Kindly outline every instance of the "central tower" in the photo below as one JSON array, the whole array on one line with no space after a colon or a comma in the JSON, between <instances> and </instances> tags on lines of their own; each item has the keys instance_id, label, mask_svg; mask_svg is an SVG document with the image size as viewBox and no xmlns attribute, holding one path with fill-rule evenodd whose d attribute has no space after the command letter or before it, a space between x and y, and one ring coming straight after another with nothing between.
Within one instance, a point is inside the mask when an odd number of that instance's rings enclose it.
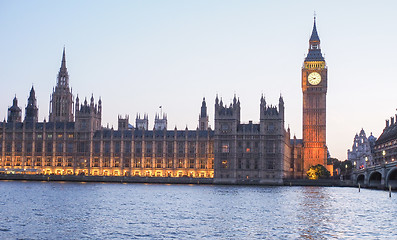
<instances>
[{"instance_id":1,"label":"central tower","mask_svg":"<svg viewBox=\"0 0 397 240\"><path fill-rule=\"evenodd\" d=\"M327 67L324 58L321 53L320 42L316 27L316 19L314 16L314 24L312 34L309 41L309 49L302 68L302 80L303 102L303 145L304 171L306 171L312 166L319 164L326 166L327 160L326 131L326 105L327 83Z\"/></svg>"},{"instance_id":2,"label":"central tower","mask_svg":"<svg viewBox=\"0 0 397 240\"><path fill-rule=\"evenodd\" d=\"M49 122L71 122L74 120L73 113L73 96L70 90L69 85L69 77L66 65L65 49L64 47L63 52L61 67L58 74L57 80L57 84L54 91L53 90L52 96L50 102L50 107Z\"/></svg>"}]
</instances>

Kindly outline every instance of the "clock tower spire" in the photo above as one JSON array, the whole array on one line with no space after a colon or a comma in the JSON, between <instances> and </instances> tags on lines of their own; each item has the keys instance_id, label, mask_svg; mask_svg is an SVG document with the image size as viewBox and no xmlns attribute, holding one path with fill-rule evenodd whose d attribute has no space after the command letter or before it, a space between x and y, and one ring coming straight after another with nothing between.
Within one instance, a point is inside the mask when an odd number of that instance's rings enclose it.
<instances>
[{"instance_id":1,"label":"clock tower spire","mask_svg":"<svg viewBox=\"0 0 397 240\"><path fill-rule=\"evenodd\" d=\"M327 83L327 65L321 52L320 43L320 39L317 31L316 22L316 17L314 17L314 23L312 33L309 42L309 46L308 53L304 61L302 68L302 80L303 102L303 148L304 170L305 172L312 166L319 164L326 166L327 162L326 129L326 105Z\"/></svg>"}]
</instances>

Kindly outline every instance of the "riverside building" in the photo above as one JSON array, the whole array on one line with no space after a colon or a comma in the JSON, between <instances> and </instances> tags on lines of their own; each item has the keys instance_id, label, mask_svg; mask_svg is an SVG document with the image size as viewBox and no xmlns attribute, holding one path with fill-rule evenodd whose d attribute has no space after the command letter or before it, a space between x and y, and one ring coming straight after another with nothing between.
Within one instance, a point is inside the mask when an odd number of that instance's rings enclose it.
<instances>
[{"instance_id":1,"label":"riverside building","mask_svg":"<svg viewBox=\"0 0 397 240\"><path fill-rule=\"evenodd\" d=\"M281 184L285 178L304 178L309 167L318 164L325 164L327 152L325 130L327 79L327 67L320 48L320 44L315 21L309 44L309 51L302 68L303 114L303 139L291 138L289 128L285 129L284 114L285 110L284 99L280 96L277 106L268 105L263 95L259 101L260 117L259 122L242 123L240 117L240 100L235 96L229 106L216 96L215 104L214 130L208 127L207 100L203 99L200 111L198 128L193 130L185 129L167 129L167 118L165 114L155 116L154 127L150 130L147 115L137 115L134 126L130 125L128 116L118 118L118 129L103 127L101 122L102 114L102 102L100 98L96 103L93 96L81 102L78 96L74 98L69 86L69 77L66 65L66 58L64 49L56 86L50 100L49 121L38 122L38 112L34 87L30 92L24 118L16 96L8 112L7 121L0 122L0 172L19 172L35 174L122 176L214 178L214 182L223 183L255 182L260 183Z\"/></svg>"}]
</instances>

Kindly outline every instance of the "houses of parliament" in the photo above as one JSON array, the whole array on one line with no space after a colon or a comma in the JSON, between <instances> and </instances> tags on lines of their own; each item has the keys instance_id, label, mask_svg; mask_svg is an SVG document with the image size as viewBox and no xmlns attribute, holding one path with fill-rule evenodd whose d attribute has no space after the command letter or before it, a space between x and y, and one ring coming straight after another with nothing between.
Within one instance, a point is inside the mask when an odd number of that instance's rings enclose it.
<instances>
[{"instance_id":1,"label":"houses of parliament","mask_svg":"<svg viewBox=\"0 0 397 240\"><path fill-rule=\"evenodd\" d=\"M240 101L235 95L231 103L225 103L216 96L215 103L214 129L209 128L209 117L207 113L207 102L203 98L198 120L199 124L197 129L167 129L167 118L165 114L155 116L154 127L149 129L148 115L137 115L134 127L129 122L129 118L118 116L118 130L102 126L101 119L103 112L101 98L96 102L93 96L83 101L71 93L64 49L56 85L51 96L48 121L39 122L35 91L32 86L23 116L16 97L8 110L7 121L0 122L0 172L8 172L34 174L118 176L214 178L214 183L237 183L247 181L281 184L285 178L305 178L309 167L318 164L326 165L327 154L326 137L326 113L327 67L321 51L315 20L309 43L309 50L302 67L303 117L303 139L291 138L289 127L285 130L284 115L285 111L284 102L281 96L276 106L269 105L263 95L259 102L260 118L258 123L250 121L246 125L240 122Z\"/></svg>"}]
</instances>

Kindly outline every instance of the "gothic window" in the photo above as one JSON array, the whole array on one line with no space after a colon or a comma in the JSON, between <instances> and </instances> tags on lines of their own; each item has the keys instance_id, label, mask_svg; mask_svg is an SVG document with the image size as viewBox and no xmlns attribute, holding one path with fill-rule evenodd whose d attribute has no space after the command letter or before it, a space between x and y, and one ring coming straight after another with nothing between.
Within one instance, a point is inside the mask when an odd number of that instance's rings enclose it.
<instances>
[{"instance_id":1,"label":"gothic window","mask_svg":"<svg viewBox=\"0 0 397 240\"><path fill-rule=\"evenodd\" d=\"M227 169L228 167L228 161L227 160L223 160L221 163L221 168L223 169Z\"/></svg>"},{"instance_id":2,"label":"gothic window","mask_svg":"<svg viewBox=\"0 0 397 240\"><path fill-rule=\"evenodd\" d=\"M221 149L222 153L229 153L230 149L229 147L229 143L222 143L222 151Z\"/></svg>"},{"instance_id":3,"label":"gothic window","mask_svg":"<svg viewBox=\"0 0 397 240\"><path fill-rule=\"evenodd\" d=\"M56 166L62 166L62 158L57 158L57 161Z\"/></svg>"},{"instance_id":4,"label":"gothic window","mask_svg":"<svg viewBox=\"0 0 397 240\"><path fill-rule=\"evenodd\" d=\"M130 158L124 158L124 159L123 163L125 168L129 168L130 166Z\"/></svg>"},{"instance_id":5,"label":"gothic window","mask_svg":"<svg viewBox=\"0 0 397 240\"><path fill-rule=\"evenodd\" d=\"M139 158L136 158L135 161L135 168L140 168L141 167L141 163Z\"/></svg>"},{"instance_id":6,"label":"gothic window","mask_svg":"<svg viewBox=\"0 0 397 240\"><path fill-rule=\"evenodd\" d=\"M46 165L47 166L51 166L51 158L46 158L45 166Z\"/></svg>"},{"instance_id":7,"label":"gothic window","mask_svg":"<svg viewBox=\"0 0 397 240\"><path fill-rule=\"evenodd\" d=\"M42 165L41 160L40 156L39 158L38 156L36 159L36 164L34 165L39 166L41 166Z\"/></svg>"},{"instance_id":8,"label":"gothic window","mask_svg":"<svg viewBox=\"0 0 397 240\"><path fill-rule=\"evenodd\" d=\"M104 167L110 167L110 159L109 158L105 158L103 162Z\"/></svg>"},{"instance_id":9,"label":"gothic window","mask_svg":"<svg viewBox=\"0 0 397 240\"><path fill-rule=\"evenodd\" d=\"M114 161L114 167L120 167L120 158L115 158Z\"/></svg>"},{"instance_id":10,"label":"gothic window","mask_svg":"<svg viewBox=\"0 0 397 240\"><path fill-rule=\"evenodd\" d=\"M56 148L57 153L62 153L63 151L63 144L61 143L57 143Z\"/></svg>"},{"instance_id":11,"label":"gothic window","mask_svg":"<svg viewBox=\"0 0 397 240\"><path fill-rule=\"evenodd\" d=\"M100 153L100 142L95 142L94 145L94 153Z\"/></svg>"},{"instance_id":12,"label":"gothic window","mask_svg":"<svg viewBox=\"0 0 397 240\"><path fill-rule=\"evenodd\" d=\"M189 159L189 168L195 168L195 160L196 159L193 158Z\"/></svg>"},{"instance_id":13,"label":"gothic window","mask_svg":"<svg viewBox=\"0 0 397 240\"><path fill-rule=\"evenodd\" d=\"M167 159L167 168L173 168L173 160L171 159Z\"/></svg>"},{"instance_id":14,"label":"gothic window","mask_svg":"<svg viewBox=\"0 0 397 240\"><path fill-rule=\"evenodd\" d=\"M7 143L6 146L6 151L8 152L12 152L12 147L11 143Z\"/></svg>"},{"instance_id":15,"label":"gothic window","mask_svg":"<svg viewBox=\"0 0 397 240\"><path fill-rule=\"evenodd\" d=\"M157 160L156 158L156 168L162 168L162 159L158 158Z\"/></svg>"},{"instance_id":16,"label":"gothic window","mask_svg":"<svg viewBox=\"0 0 397 240\"><path fill-rule=\"evenodd\" d=\"M267 163L267 169L271 169L269 170L274 169L274 162L272 160L268 160Z\"/></svg>"},{"instance_id":17,"label":"gothic window","mask_svg":"<svg viewBox=\"0 0 397 240\"><path fill-rule=\"evenodd\" d=\"M178 159L178 168L183 168L183 159Z\"/></svg>"},{"instance_id":18,"label":"gothic window","mask_svg":"<svg viewBox=\"0 0 397 240\"><path fill-rule=\"evenodd\" d=\"M187 153L189 153L189 157L194 157L196 152L196 143L194 142L189 142L188 147L189 152Z\"/></svg>"},{"instance_id":19,"label":"gothic window","mask_svg":"<svg viewBox=\"0 0 397 240\"><path fill-rule=\"evenodd\" d=\"M151 159L145 159L145 168L151 168Z\"/></svg>"},{"instance_id":20,"label":"gothic window","mask_svg":"<svg viewBox=\"0 0 397 240\"><path fill-rule=\"evenodd\" d=\"M109 143L108 141L104 143L104 152L106 153L110 153L110 141Z\"/></svg>"},{"instance_id":21,"label":"gothic window","mask_svg":"<svg viewBox=\"0 0 397 240\"><path fill-rule=\"evenodd\" d=\"M25 146L26 151L27 153L31 153L32 151L32 142L27 142ZM0 148L1 150L1 145Z\"/></svg>"},{"instance_id":22,"label":"gothic window","mask_svg":"<svg viewBox=\"0 0 397 240\"><path fill-rule=\"evenodd\" d=\"M174 146L173 142L168 142L167 145L167 155L170 157L172 157L174 152Z\"/></svg>"},{"instance_id":23,"label":"gothic window","mask_svg":"<svg viewBox=\"0 0 397 240\"><path fill-rule=\"evenodd\" d=\"M153 151L152 147L152 143L150 142L146 142L146 155L147 157L151 157L152 155L152 149Z\"/></svg>"},{"instance_id":24,"label":"gothic window","mask_svg":"<svg viewBox=\"0 0 397 240\"><path fill-rule=\"evenodd\" d=\"M116 153L120 153L120 142L118 141L114 143L114 152Z\"/></svg>"},{"instance_id":25,"label":"gothic window","mask_svg":"<svg viewBox=\"0 0 397 240\"><path fill-rule=\"evenodd\" d=\"M178 142L178 156L182 157L184 156L185 148L185 143L183 142Z\"/></svg>"},{"instance_id":26,"label":"gothic window","mask_svg":"<svg viewBox=\"0 0 397 240\"><path fill-rule=\"evenodd\" d=\"M131 142L129 141L125 141L124 144L123 148L124 146L124 152L127 153L131 153Z\"/></svg>"},{"instance_id":27,"label":"gothic window","mask_svg":"<svg viewBox=\"0 0 397 240\"><path fill-rule=\"evenodd\" d=\"M205 169L206 167L206 160L205 159L201 159L200 162L200 167L201 169Z\"/></svg>"},{"instance_id":28,"label":"gothic window","mask_svg":"<svg viewBox=\"0 0 397 240\"><path fill-rule=\"evenodd\" d=\"M31 166L32 162L30 157L29 157L25 159L27 160L26 161L25 166Z\"/></svg>"},{"instance_id":29,"label":"gothic window","mask_svg":"<svg viewBox=\"0 0 397 240\"><path fill-rule=\"evenodd\" d=\"M47 142L46 151L48 153L52 153L53 147L53 146L52 142Z\"/></svg>"},{"instance_id":30,"label":"gothic window","mask_svg":"<svg viewBox=\"0 0 397 240\"><path fill-rule=\"evenodd\" d=\"M246 169L250 169L250 160L248 159L245 160L246 165Z\"/></svg>"},{"instance_id":31,"label":"gothic window","mask_svg":"<svg viewBox=\"0 0 397 240\"><path fill-rule=\"evenodd\" d=\"M99 158L94 158L93 163L93 167L99 167Z\"/></svg>"},{"instance_id":32,"label":"gothic window","mask_svg":"<svg viewBox=\"0 0 397 240\"><path fill-rule=\"evenodd\" d=\"M135 141L135 156L139 157L142 156L142 143L141 141L137 141L136 143Z\"/></svg>"},{"instance_id":33,"label":"gothic window","mask_svg":"<svg viewBox=\"0 0 397 240\"><path fill-rule=\"evenodd\" d=\"M22 143L20 142L16 142L15 144L16 152L22 152Z\"/></svg>"}]
</instances>

